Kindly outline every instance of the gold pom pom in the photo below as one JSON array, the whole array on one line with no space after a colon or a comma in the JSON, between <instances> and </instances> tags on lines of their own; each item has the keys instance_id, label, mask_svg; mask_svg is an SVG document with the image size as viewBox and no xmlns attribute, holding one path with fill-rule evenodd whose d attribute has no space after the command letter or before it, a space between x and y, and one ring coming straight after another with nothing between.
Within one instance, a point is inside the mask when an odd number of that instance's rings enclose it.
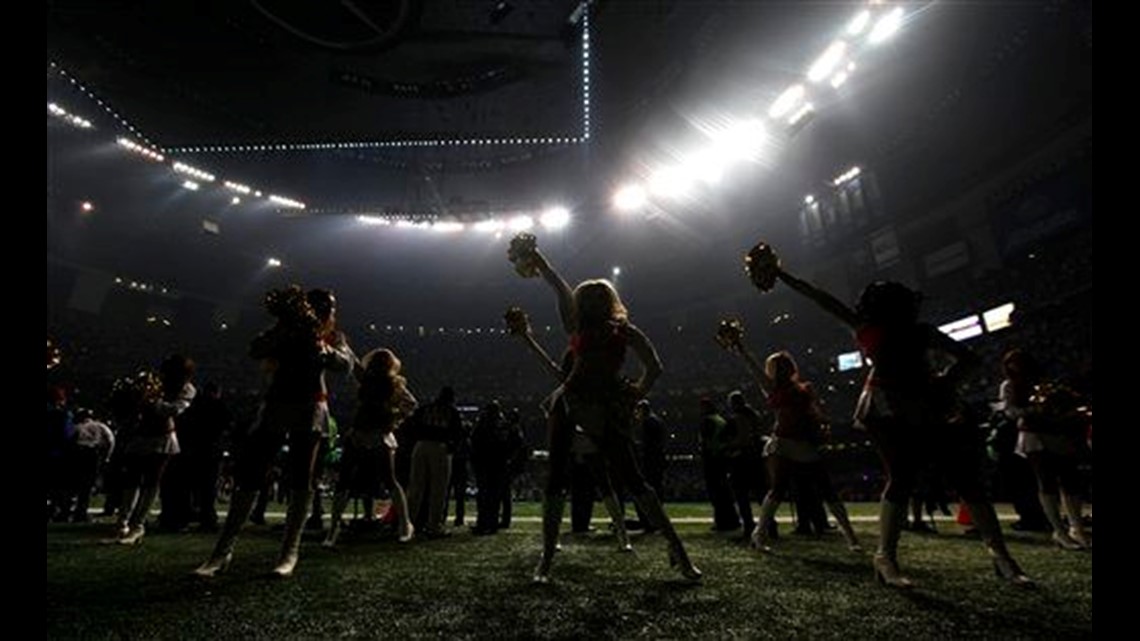
<instances>
[{"instance_id":1,"label":"gold pom pom","mask_svg":"<svg viewBox=\"0 0 1140 641\"><path fill-rule=\"evenodd\" d=\"M531 330L529 319L525 311L521 308L516 306L509 307L503 316L508 330L512 335L521 336L529 334Z\"/></svg>"},{"instance_id":2,"label":"gold pom pom","mask_svg":"<svg viewBox=\"0 0 1140 641\"><path fill-rule=\"evenodd\" d=\"M770 246L762 242L754 246L745 257L745 268L753 285L763 292L771 291L774 287L780 271L780 262L778 257Z\"/></svg>"},{"instance_id":3,"label":"gold pom pom","mask_svg":"<svg viewBox=\"0 0 1140 641\"><path fill-rule=\"evenodd\" d=\"M720 322L715 337L716 342L723 348L728 351L738 351L743 349L742 338L743 340L744 329L741 321L734 319L725 319Z\"/></svg>"},{"instance_id":4,"label":"gold pom pom","mask_svg":"<svg viewBox=\"0 0 1140 641\"><path fill-rule=\"evenodd\" d=\"M537 238L532 234L523 232L517 235L511 240L507 254L508 260L514 264L516 272L524 278L532 278L539 275L537 263Z\"/></svg>"},{"instance_id":5,"label":"gold pom pom","mask_svg":"<svg viewBox=\"0 0 1140 641\"><path fill-rule=\"evenodd\" d=\"M315 311L309 302L304 291L297 285L291 285L287 288L271 290L265 295L264 306L268 312L276 318L282 324L292 329L315 333L322 324Z\"/></svg>"}]
</instances>

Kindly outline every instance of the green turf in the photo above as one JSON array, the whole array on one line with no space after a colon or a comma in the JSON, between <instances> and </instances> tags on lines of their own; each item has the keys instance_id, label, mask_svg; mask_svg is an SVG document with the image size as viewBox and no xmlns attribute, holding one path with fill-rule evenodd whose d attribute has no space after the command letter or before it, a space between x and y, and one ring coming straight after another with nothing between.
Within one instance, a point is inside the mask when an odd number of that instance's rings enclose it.
<instances>
[{"instance_id":1,"label":"green turf","mask_svg":"<svg viewBox=\"0 0 1140 641\"><path fill-rule=\"evenodd\" d=\"M784 535L772 555L760 558L726 536L709 533L707 524L686 524L679 528L706 580L700 586L685 585L668 566L664 541L657 535L634 538L635 555L618 554L612 536L564 537L564 550L555 561L552 585L531 585L530 578L539 550L538 524L527 521L498 536L477 538L459 531L449 539L400 545L375 535L345 536L337 550L322 549L315 534L306 539L296 577L285 581L267 578L277 552L279 531L251 526L241 540L230 573L205 581L188 574L208 553L215 538L206 534L148 535L141 546L129 548L99 543L111 531L107 524L47 526L47 635L49 639L426 637L461 638L792 638L1062 638L1092 636L1092 552L1064 553L1049 545L1044 535L1011 534L1011 550L1040 586L1032 590L1016 589L996 579L980 543L949 532L936 536L904 534L900 555L904 567L922 587L910 593L891 591L873 584L869 557L850 554L837 535L817 540ZM671 515L707 515L707 508L669 505ZM873 542L873 522L855 526L869 548ZM857 514L873 513L869 506L852 509Z\"/></svg>"}]
</instances>

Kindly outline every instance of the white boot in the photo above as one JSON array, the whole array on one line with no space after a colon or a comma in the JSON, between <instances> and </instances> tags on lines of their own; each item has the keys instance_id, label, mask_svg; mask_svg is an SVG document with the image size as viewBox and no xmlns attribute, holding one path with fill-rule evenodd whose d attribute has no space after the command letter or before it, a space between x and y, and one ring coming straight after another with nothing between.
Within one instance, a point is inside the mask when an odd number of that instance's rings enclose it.
<instances>
[{"instance_id":1,"label":"white boot","mask_svg":"<svg viewBox=\"0 0 1140 641\"><path fill-rule=\"evenodd\" d=\"M775 498L774 494L769 492L765 497L763 502L760 507L758 519L756 526L753 530L751 537L751 548L762 553L769 553L772 551L768 534L771 529L771 524L779 507L780 503Z\"/></svg>"},{"instance_id":2,"label":"white boot","mask_svg":"<svg viewBox=\"0 0 1140 641\"><path fill-rule=\"evenodd\" d=\"M1060 502L1059 495L1040 493L1039 500L1046 518L1053 529L1052 539L1061 549L1076 551L1084 549L1080 542L1074 539L1064 525L1060 512Z\"/></svg>"},{"instance_id":3,"label":"white boot","mask_svg":"<svg viewBox=\"0 0 1140 641\"><path fill-rule=\"evenodd\" d=\"M1062 499L1069 521L1069 528L1068 533L1069 537L1084 549L1091 549L1092 545L1091 540L1088 536L1084 528L1082 513L1082 503L1079 498L1062 490Z\"/></svg>"},{"instance_id":4,"label":"white boot","mask_svg":"<svg viewBox=\"0 0 1140 641\"><path fill-rule=\"evenodd\" d=\"M228 569L233 557L233 551L240 531L252 511L258 494L256 490L237 489L234 493L230 503L228 514L218 541L210 558L194 571L194 575L205 578L211 578Z\"/></svg>"},{"instance_id":5,"label":"white boot","mask_svg":"<svg viewBox=\"0 0 1140 641\"><path fill-rule=\"evenodd\" d=\"M322 546L331 548L335 546L342 527L341 520L349 498L347 492L338 492L334 497L330 515L330 529L325 539L322 543Z\"/></svg>"},{"instance_id":6,"label":"white boot","mask_svg":"<svg viewBox=\"0 0 1140 641\"><path fill-rule=\"evenodd\" d=\"M883 500L880 505L880 515L879 519L880 535L879 546L873 558L873 566L877 580L882 585L902 589L910 589L914 587L914 583L907 577L902 574L897 564L897 548L903 522L906 518L906 504L899 505Z\"/></svg>"},{"instance_id":7,"label":"white boot","mask_svg":"<svg viewBox=\"0 0 1140 641\"><path fill-rule=\"evenodd\" d=\"M554 555L558 548L558 540L565 501L562 497L552 497L548 495L544 498L543 507L543 548L541 556L533 577L534 583L548 583L550 570Z\"/></svg>"},{"instance_id":8,"label":"white boot","mask_svg":"<svg viewBox=\"0 0 1140 641\"><path fill-rule=\"evenodd\" d=\"M854 532L844 505L842 502L836 501L828 504L829 509L836 520L847 542L849 551L861 553L863 550Z\"/></svg>"},{"instance_id":9,"label":"white boot","mask_svg":"<svg viewBox=\"0 0 1140 641\"><path fill-rule=\"evenodd\" d=\"M284 578L291 576L299 559L299 549L300 541L311 498L310 491L295 491L290 500L287 512L281 555L277 564L271 572L277 576Z\"/></svg>"}]
</instances>

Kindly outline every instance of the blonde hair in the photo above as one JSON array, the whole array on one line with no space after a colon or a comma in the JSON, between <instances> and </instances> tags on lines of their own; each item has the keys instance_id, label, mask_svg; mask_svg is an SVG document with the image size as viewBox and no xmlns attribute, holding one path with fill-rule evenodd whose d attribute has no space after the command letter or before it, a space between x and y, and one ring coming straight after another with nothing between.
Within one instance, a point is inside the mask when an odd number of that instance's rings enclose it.
<instances>
[{"instance_id":1,"label":"blonde hair","mask_svg":"<svg viewBox=\"0 0 1140 641\"><path fill-rule=\"evenodd\" d=\"M393 377L399 374L402 366L401 362L391 350L381 348L370 351L362 360L361 364L365 371L371 374L382 374L386 376Z\"/></svg>"},{"instance_id":2,"label":"blonde hair","mask_svg":"<svg viewBox=\"0 0 1140 641\"><path fill-rule=\"evenodd\" d=\"M359 393L361 399L369 398L391 400L406 386L406 379L399 375L402 366L401 362L391 350L381 348L370 351L360 362L364 370Z\"/></svg>"},{"instance_id":3,"label":"blonde hair","mask_svg":"<svg viewBox=\"0 0 1140 641\"><path fill-rule=\"evenodd\" d=\"M626 322L628 318L628 313L612 283L605 279L593 279L584 281L577 286L573 293L577 319L579 326L595 326L609 321Z\"/></svg>"}]
</instances>

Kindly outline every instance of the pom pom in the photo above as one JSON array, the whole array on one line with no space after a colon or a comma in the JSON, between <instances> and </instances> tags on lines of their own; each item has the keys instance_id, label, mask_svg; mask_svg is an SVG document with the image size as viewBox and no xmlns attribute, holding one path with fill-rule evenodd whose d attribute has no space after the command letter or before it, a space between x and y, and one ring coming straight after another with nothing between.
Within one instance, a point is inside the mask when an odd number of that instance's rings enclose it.
<instances>
[{"instance_id":1,"label":"pom pom","mask_svg":"<svg viewBox=\"0 0 1140 641\"><path fill-rule=\"evenodd\" d=\"M780 262L778 257L770 246L764 243L759 243L745 256L745 268L753 285L763 292L771 291L775 286L780 270Z\"/></svg>"},{"instance_id":2,"label":"pom pom","mask_svg":"<svg viewBox=\"0 0 1140 641\"><path fill-rule=\"evenodd\" d=\"M522 308L515 306L508 308L504 315L504 319L508 330L512 335L521 336L531 333L531 328L527 314Z\"/></svg>"},{"instance_id":3,"label":"pom pom","mask_svg":"<svg viewBox=\"0 0 1140 641\"><path fill-rule=\"evenodd\" d=\"M509 261L513 263L518 274L525 278L532 278L539 275L537 260L537 238L532 234L523 232L517 235L511 240L507 255Z\"/></svg>"},{"instance_id":4,"label":"pom pom","mask_svg":"<svg viewBox=\"0 0 1140 641\"><path fill-rule=\"evenodd\" d=\"M736 319L726 319L721 321L715 335L716 342L723 348L728 351L739 351L743 349L742 338L743 340L744 329L742 323Z\"/></svg>"}]
</instances>

